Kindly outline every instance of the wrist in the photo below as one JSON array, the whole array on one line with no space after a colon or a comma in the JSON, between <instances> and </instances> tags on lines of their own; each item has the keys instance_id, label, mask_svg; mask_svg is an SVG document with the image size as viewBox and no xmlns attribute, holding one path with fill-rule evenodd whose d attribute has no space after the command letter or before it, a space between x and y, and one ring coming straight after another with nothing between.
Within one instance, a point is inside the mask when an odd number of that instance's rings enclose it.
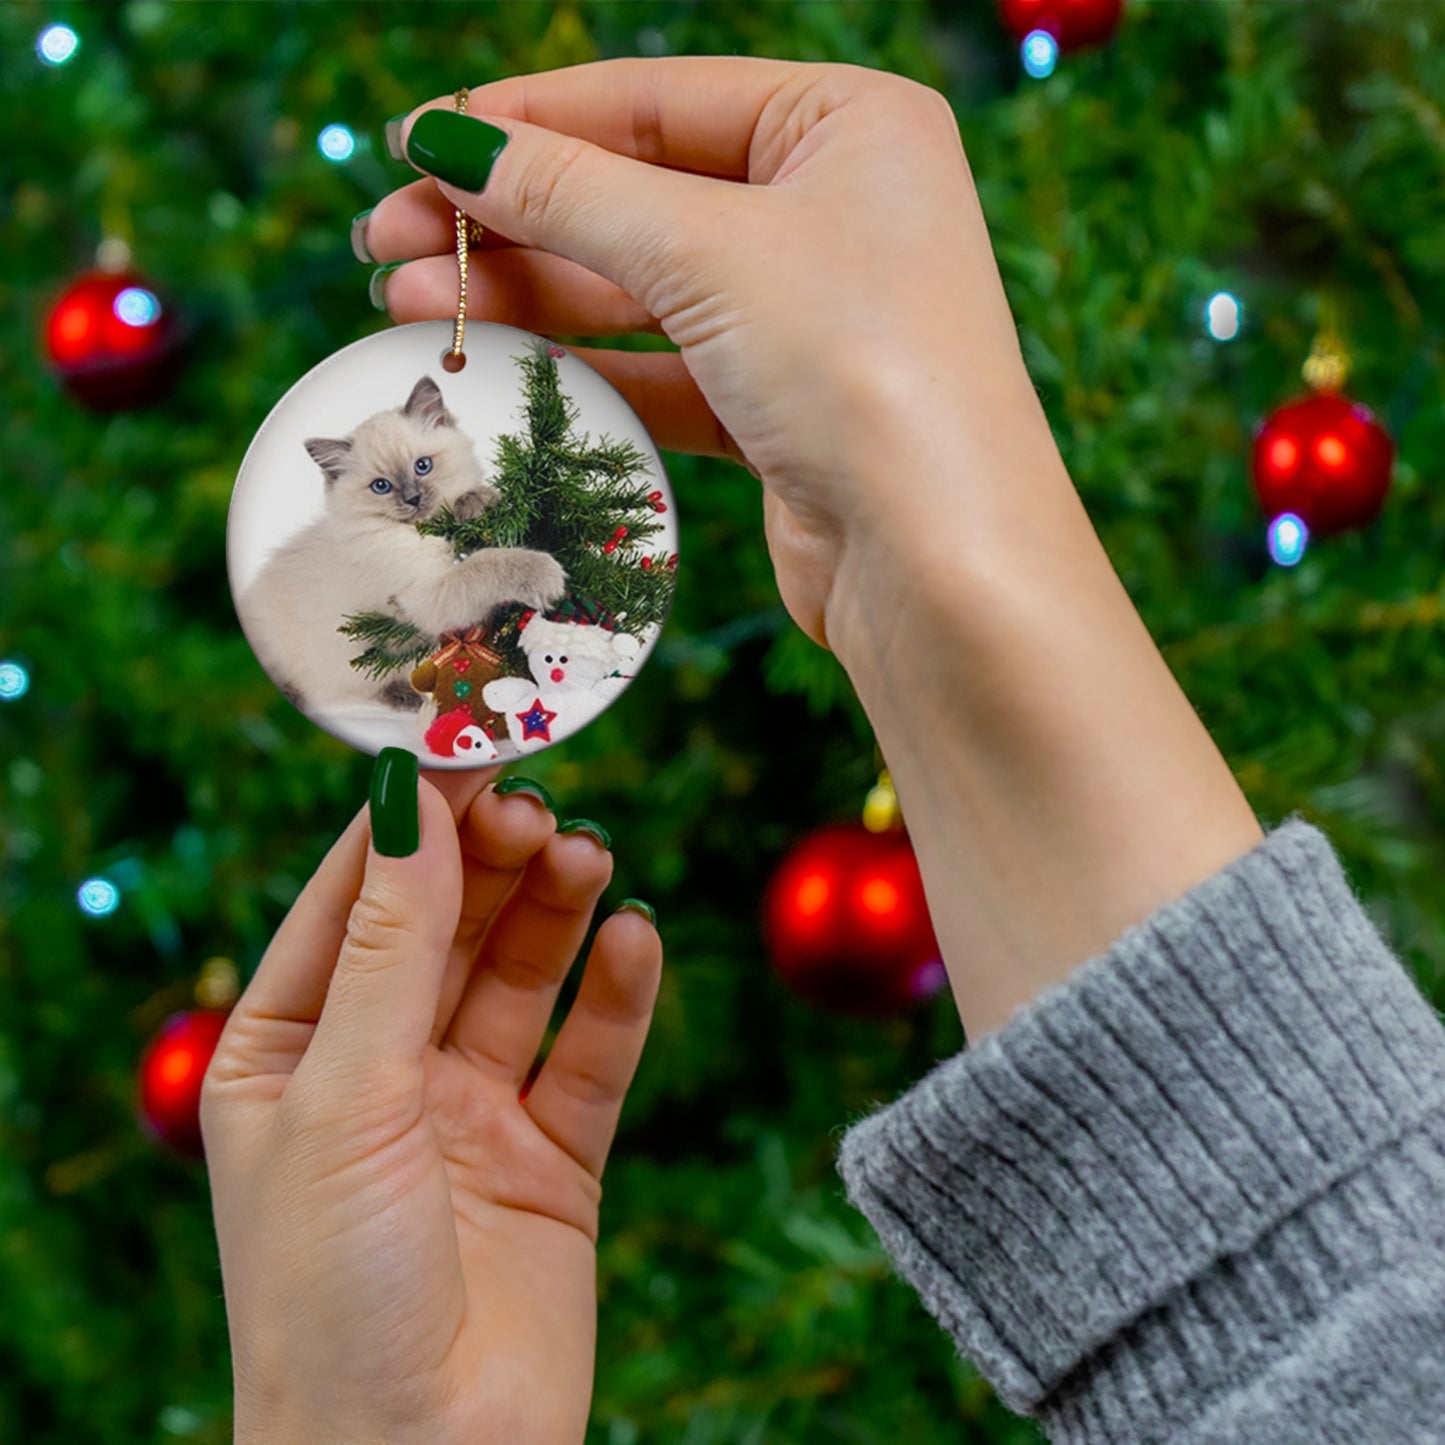
<instances>
[{"instance_id":1,"label":"wrist","mask_svg":"<svg viewBox=\"0 0 1445 1445\"><path fill-rule=\"evenodd\" d=\"M985 1033L1164 904L1175 900L1258 843L1262 831L1224 760L1170 672L1104 552L1051 441L1032 431L1000 427L996 440L956 439L954 463L935 457L927 504L910 517L890 488L902 521L881 516L845 546L825 615L828 641L849 673L890 768L919 862L939 943L968 1036Z\"/></svg>"},{"instance_id":2,"label":"wrist","mask_svg":"<svg viewBox=\"0 0 1445 1445\"><path fill-rule=\"evenodd\" d=\"M900 643L920 653L938 648L985 650L998 639L998 620L992 614L1002 591L1027 584L1046 558L1109 565L1080 502L1032 385L1003 373L986 390L936 378L921 392L911 384L906 398L888 394L885 371L854 393L855 431L848 448L850 494L855 498L824 613L827 643L861 690L867 687L885 651ZM968 392L968 409L957 399Z\"/></svg>"}]
</instances>

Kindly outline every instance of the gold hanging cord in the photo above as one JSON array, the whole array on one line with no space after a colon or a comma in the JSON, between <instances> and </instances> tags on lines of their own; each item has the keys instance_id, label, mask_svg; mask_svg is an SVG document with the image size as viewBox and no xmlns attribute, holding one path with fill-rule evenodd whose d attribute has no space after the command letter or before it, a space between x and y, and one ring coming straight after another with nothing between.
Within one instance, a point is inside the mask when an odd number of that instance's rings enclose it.
<instances>
[{"instance_id":1,"label":"gold hanging cord","mask_svg":"<svg viewBox=\"0 0 1445 1445\"><path fill-rule=\"evenodd\" d=\"M443 368L449 372L459 372L466 364L463 347L467 310L468 271L468 254L470 246L480 244L484 234L482 225L460 210L455 210L456 246L459 281L459 296L451 350L442 359ZM459 113L466 114L469 97L468 88L460 88L454 94L454 108Z\"/></svg>"},{"instance_id":2,"label":"gold hanging cord","mask_svg":"<svg viewBox=\"0 0 1445 1445\"><path fill-rule=\"evenodd\" d=\"M1338 300L1332 293L1326 292L1320 298L1318 328L1309 357L1302 368L1303 378L1310 387L1316 390L1336 392L1343 388L1350 372L1350 356L1342 332L1341 308Z\"/></svg>"}]
</instances>

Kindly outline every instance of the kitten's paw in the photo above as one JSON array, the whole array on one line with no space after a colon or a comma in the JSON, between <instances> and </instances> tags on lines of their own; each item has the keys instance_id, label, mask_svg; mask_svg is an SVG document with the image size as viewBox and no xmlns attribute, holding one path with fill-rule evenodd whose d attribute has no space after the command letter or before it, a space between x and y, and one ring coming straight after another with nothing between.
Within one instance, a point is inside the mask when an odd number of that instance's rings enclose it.
<instances>
[{"instance_id":1,"label":"kitten's paw","mask_svg":"<svg viewBox=\"0 0 1445 1445\"><path fill-rule=\"evenodd\" d=\"M452 514L459 521L468 521L479 516L499 500L500 494L496 489L488 486L480 486L467 491L453 501L451 505Z\"/></svg>"},{"instance_id":2,"label":"kitten's paw","mask_svg":"<svg viewBox=\"0 0 1445 1445\"><path fill-rule=\"evenodd\" d=\"M407 711L416 711L422 706L423 697L413 689L409 682L401 678L394 678L380 690L379 699L388 706Z\"/></svg>"}]
</instances>

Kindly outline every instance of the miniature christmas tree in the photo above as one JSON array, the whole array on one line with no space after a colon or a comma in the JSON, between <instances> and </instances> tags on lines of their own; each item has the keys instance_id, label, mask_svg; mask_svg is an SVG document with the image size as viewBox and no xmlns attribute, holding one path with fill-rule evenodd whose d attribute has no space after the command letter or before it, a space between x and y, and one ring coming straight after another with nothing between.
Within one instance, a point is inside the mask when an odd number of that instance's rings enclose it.
<instances>
[{"instance_id":1,"label":"miniature christmas tree","mask_svg":"<svg viewBox=\"0 0 1445 1445\"><path fill-rule=\"evenodd\" d=\"M447 507L417 525L420 533L447 539L458 559L488 546L523 547L549 553L564 567L571 597L615 621L617 629L635 635L665 620L673 592L676 557L665 551L647 551L643 545L662 528L657 516L666 509L661 490L654 486L648 459L631 441L602 437L596 441L576 431L577 409L561 388L556 361L564 352L539 339L518 361L523 375L525 431L497 438L492 481L501 498L478 517L460 522ZM381 612L349 616L340 631L368 645L352 662L368 675L382 677L418 661L436 647L438 641L399 618ZM505 657L509 670L525 676L526 666L516 642L518 622L526 609L519 603L475 622L487 627L492 644Z\"/></svg>"}]
</instances>

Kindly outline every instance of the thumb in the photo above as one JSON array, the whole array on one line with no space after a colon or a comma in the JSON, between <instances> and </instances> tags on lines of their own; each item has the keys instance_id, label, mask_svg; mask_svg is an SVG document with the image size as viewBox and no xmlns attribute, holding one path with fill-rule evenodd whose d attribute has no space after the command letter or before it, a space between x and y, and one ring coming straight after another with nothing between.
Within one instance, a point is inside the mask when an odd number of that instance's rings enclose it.
<instances>
[{"instance_id":1,"label":"thumb","mask_svg":"<svg viewBox=\"0 0 1445 1445\"><path fill-rule=\"evenodd\" d=\"M574 261L621 287L655 315L676 313L688 298L658 297L661 286L676 287L678 265L695 258L702 239L695 218L716 215L721 204L736 208L745 197L746 187L652 165L512 117L465 115L439 107L422 109L401 128L401 148L406 160L435 179L451 204L520 245L531 246Z\"/></svg>"},{"instance_id":2,"label":"thumb","mask_svg":"<svg viewBox=\"0 0 1445 1445\"><path fill-rule=\"evenodd\" d=\"M386 748L378 758L373 776L370 811L371 833L361 891L351 910L324 1004L300 1071L317 1071L331 1088L339 1082L357 1089L407 1077L409 1069L418 1067L433 1029L449 950L455 937L462 900L462 867L456 826L446 797L429 783L419 780L417 755L403 749Z\"/></svg>"}]
</instances>

